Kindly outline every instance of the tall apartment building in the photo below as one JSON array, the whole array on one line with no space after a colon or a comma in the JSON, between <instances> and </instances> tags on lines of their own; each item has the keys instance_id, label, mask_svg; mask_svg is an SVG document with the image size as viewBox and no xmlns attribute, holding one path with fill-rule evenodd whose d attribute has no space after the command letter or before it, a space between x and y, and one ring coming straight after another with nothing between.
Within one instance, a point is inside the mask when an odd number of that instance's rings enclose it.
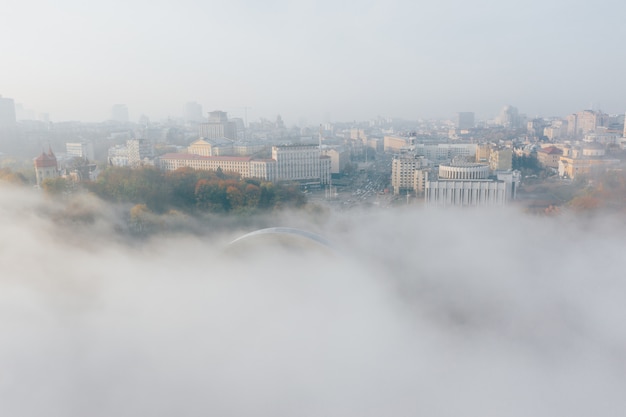
<instances>
[{"instance_id":1,"label":"tall apartment building","mask_svg":"<svg viewBox=\"0 0 626 417\"><path fill-rule=\"evenodd\" d=\"M209 114L208 122L200 123L199 134L200 136L208 139L215 139L226 138L232 140L237 140L237 127L236 123L228 120L227 113L222 111L211 111Z\"/></svg>"},{"instance_id":2,"label":"tall apartment building","mask_svg":"<svg viewBox=\"0 0 626 417\"><path fill-rule=\"evenodd\" d=\"M609 115L604 113L591 110L584 110L567 116L567 134L572 138L580 138L586 134L593 132L600 127L607 127L609 122Z\"/></svg>"},{"instance_id":3,"label":"tall apartment building","mask_svg":"<svg viewBox=\"0 0 626 417\"><path fill-rule=\"evenodd\" d=\"M14 127L16 124L16 117L15 104L13 99L9 98L5 98L0 95L0 129Z\"/></svg>"},{"instance_id":4,"label":"tall apartment building","mask_svg":"<svg viewBox=\"0 0 626 417\"><path fill-rule=\"evenodd\" d=\"M455 126L458 129L471 129L475 127L475 116L473 112L459 112L457 114Z\"/></svg>"},{"instance_id":5,"label":"tall apartment building","mask_svg":"<svg viewBox=\"0 0 626 417\"><path fill-rule=\"evenodd\" d=\"M421 156L416 155L414 152L406 152L394 156L392 163L392 185L394 194L398 194L403 190L415 189L415 172L427 166L427 161Z\"/></svg>"},{"instance_id":6,"label":"tall apartment building","mask_svg":"<svg viewBox=\"0 0 626 417\"><path fill-rule=\"evenodd\" d=\"M137 167L142 165L144 161L153 157L152 143L145 139L128 139L125 146L119 145L109 148L108 153L108 164L115 166L124 166Z\"/></svg>"},{"instance_id":7,"label":"tall apartment building","mask_svg":"<svg viewBox=\"0 0 626 417\"><path fill-rule=\"evenodd\" d=\"M94 152L94 148L93 143L89 142L67 142L66 145L66 152L69 157L76 157L93 161L95 159Z\"/></svg>"},{"instance_id":8,"label":"tall apartment building","mask_svg":"<svg viewBox=\"0 0 626 417\"><path fill-rule=\"evenodd\" d=\"M505 105L496 119L496 124L504 127L510 129L516 129L521 127L522 119L519 114L518 109L512 106L508 105L506 107Z\"/></svg>"},{"instance_id":9,"label":"tall apartment building","mask_svg":"<svg viewBox=\"0 0 626 417\"><path fill-rule=\"evenodd\" d=\"M202 107L199 103L195 102L189 102L185 104L183 111L183 118L186 123L199 123L203 121L202 112Z\"/></svg>"}]
</instances>

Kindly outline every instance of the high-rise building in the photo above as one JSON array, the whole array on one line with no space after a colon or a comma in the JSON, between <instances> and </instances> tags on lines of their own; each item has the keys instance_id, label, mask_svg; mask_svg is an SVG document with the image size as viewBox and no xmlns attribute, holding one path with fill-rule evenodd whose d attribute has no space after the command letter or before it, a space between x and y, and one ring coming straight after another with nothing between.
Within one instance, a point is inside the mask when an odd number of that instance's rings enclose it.
<instances>
[{"instance_id":1,"label":"high-rise building","mask_svg":"<svg viewBox=\"0 0 626 417\"><path fill-rule=\"evenodd\" d=\"M72 157L76 157L84 159L93 161L95 159L94 152L94 148L93 143L89 142L67 142L66 145L66 152L68 156Z\"/></svg>"},{"instance_id":2,"label":"high-rise building","mask_svg":"<svg viewBox=\"0 0 626 417\"><path fill-rule=\"evenodd\" d=\"M117 104L111 107L111 117L110 119L117 122L125 123L129 122L129 114L127 106L124 104Z\"/></svg>"},{"instance_id":3,"label":"high-rise building","mask_svg":"<svg viewBox=\"0 0 626 417\"><path fill-rule=\"evenodd\" d=\"M209 117L208 122L202 123L200 126L199 132L200 136L209 139L216 139L225 138L233 140L237 139L237 124L228 120L227 113L222 111L209 112Z\"/></svg>"},{"instance_id":4,"label":"high-rise building","mask_svg":"<svg viewBox=\"0 0 626 417\"><path fill-rule=\"evenodd\" d=\"M567 116L567 132L570 137L575 138L580 138L588 133L594 132L597 128L608 126L609 116L603 112L591 110L584 110Z\"/></svg>"},{"instance_id":5,"label":"high-rise building","mask_svg":"<svg viewBox=\"0 0 626 417\"><path fill-rule=\"evenodd\" d=\"M509 105L506 105L501 111L499 115L496 120L496 124L504 127L510 129L516 129L520 127L522 118L520 116L517 108Z\"/></svg>"},{"instance_id":6,"label":"high-rise building","mask_svg":"<svg viewBox=\"0 0 626 417\"><path fill-rule=\"evenodd\" d=\"M475 127L475 122L474 113L472 112L458 112L457 115L456 124L456 128L461 129L471 129Z\"/></svg>"},{"instance_id":7,"label":"high-rise building","mask_svg":"<svg viewBox=\"0 0 626 417\"><path fill-rule=\"evenodd\" d=\"M198 123L202 122L202 107L199 103L195 102L189 102L185 104L184 109L183 115L185 122L190 123Z\"/></svg>"},{"instance_id":8,"label":"high-rise building","mask_svg":"<svg viewBox=\"0 0 626 417\"><path fill-rule=\"evenodd\" d=\"M3 98L0 94L0 128L8 128L16 126L16 117L15 104L13 99L9 98Z\"/></svg>"}]
</instances>

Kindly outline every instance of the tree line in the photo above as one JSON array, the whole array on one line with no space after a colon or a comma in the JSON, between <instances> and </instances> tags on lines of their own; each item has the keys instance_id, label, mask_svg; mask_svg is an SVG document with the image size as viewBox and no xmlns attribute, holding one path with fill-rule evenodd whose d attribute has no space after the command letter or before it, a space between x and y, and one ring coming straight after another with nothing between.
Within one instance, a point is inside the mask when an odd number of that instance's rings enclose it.
<instances>
[{"instance_id":1,"label":"tree line","mask_svg":"<svg viewBox=\"0 0 626 417\"><path fill-rule=\"evenodd\" d=\"M189 168L182 168L175 171L165 172L152 167L133 169L126 167L109 167L101 173L96 181L85 183L86 187L105 201L123 203L142 204L155 213L163 213L169 210L177 210L189 213L200 212L229 213L250 210L267 210L289 206L296 207L304 205L306 201L304 195L296 184L278 184L250 178L243 179L237 174L225 172L219 169L215 171L196 170Z\"/></svg>"}]
</instances>

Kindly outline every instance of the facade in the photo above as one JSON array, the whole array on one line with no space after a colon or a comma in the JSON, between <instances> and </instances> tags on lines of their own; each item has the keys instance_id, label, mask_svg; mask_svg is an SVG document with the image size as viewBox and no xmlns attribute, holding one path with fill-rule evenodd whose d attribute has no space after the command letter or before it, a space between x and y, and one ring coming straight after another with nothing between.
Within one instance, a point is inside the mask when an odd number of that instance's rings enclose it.
<instances>
[{"instance_id":1,"label":"facade","mask_svg":"<svg viewBox=\"0 0 626 417\"><path fill-rule=\"evenodd\" d=\"M222 111L209 112L208 122L200 123L199 136L209 139L217 139L226 138L232 140L237 140L237 124L228 120L227 113Z\"/></svg>"},{"instance_id":2,"label":"facade","mask_svg":"<svg viewBox=\"0 0 626 417\"><path fill-rule=\"evenodd\" d=\"M455 207L504 206L507 201L507 185L504 181L490 180L474 180L470 181L458 180L427 181L425 185L425 202L428 207Z\"/></svg>"},{"instance_id":3,"label":"facade","mask_svg":"<svg viewBox=\"0 0 626 417\"><path fill-rule=\"evenodd\" d=\"M13 128L16 124L16 112L14 100L10 98L5 98L0 95L0 129L7 128Z\"/></svg>"},{"instance_id":4,"label":"facade","mask_svg":"<svg viewBox=\"0 0 626 417\"><path fill-rule=\"evenodd\" d=\"M465 129L471 129L475 127L475 118L473 112L459 112L457 114L455 126L458 129L464 130Z\"/></svg>"},{"instance_id":5,"label":"facade","mask_svg":"<svg viewBox=\"0 0 626 417\"><path fill-rule=\"evenodd\" d=\"M417 144L413 147L416 153L423 156L427 159L436 163L444 162L448 162L457 157L464 157L472 159L476 157L477 145L475 144L438 144L437 145Z\"/></svg>"},{"instance_id":6,"label":"facade","mask_svg":"<svg viewBox=\"0 0 626 417\"><path fill-rule=\"evenodd\" d=\"M568 122L565 120L554 120L551 125L544 128L543 135L551 141L556 141L563 137L567 135L568 129Z\"/></svg>"},{"instance_id":7,"label":"facade","mask_svg":"<svg viewBox=\"0 0 626 417\"><path fill-rule=\"evenodd\" d=\"M345 149L341 148L327 148L322 150L322 154L329 157L331 161L331 174L339 174L343 172L346 166L349 161L349 153Z\"/></svg>"},{"instance_id":8,"label":"facade","mask_svg":"<svg viewBox=\"0 0 626 417\"><path fill-rule=\"evenodd\" d=\"M94 152L94 148L93 143L89 142L67 142L66 145L66 152L69 157L76 157L88 160L95 160Z\"/></svg>"},{"instance_id":9,"label":"facade","mask_svg":"<svg viewBox=\"0 0 626 417\"><path fill-rule=\"evenodd\" d=\"M153 157L152 146L148 140L144 139L130 139L126 141L126 145L119 145L109 148L108 153L108 164L115 166L124 166L137 167L142 165Z\"/></svg>"},{"instance_id":10,"label":"facade","mask_svg":"<svg viewBox=\"0 0 626 417\"><path fill-rule=\"evenodd\" d=\"M608 127L609 116L604 113L591 110L584 110L567 116L567 132L569 137L576 138L580 138L586 134L594 132L600 127Z\"/></svg>"},{"instance_id":11,"label":"facade","mask_svg":"<svg viewBox=\"0 0 626 417\"><path fill-rule=\"evenodd\" d=\"M513 153L512 149L491 149L489 157L489 165L492 171L501 171L508 170L512 169L512 157Z\"/></svg>"},{"instance_id":12,"label":"facade","mask_svg":"<svg viewBox=\"0 0 626 417\"><path fill-rule=\"evenodd\" d=\"M187 150L189 153L204 156L231 156L235 154L234 149L233 141L225 138L218 138L212 139L200 138L190 144Z\"/></svg>"},{"instance_id":13,"label":"facade","mask_svg":"<svg viewBox=\"0 0 626 417\"><path fill-rule=\"evenodd\" d=\"M321 155L320 149L318 145L281 145L272 147L272 159L276 161L276 179L279 181L283 180L288 181L318 181L322 184L328 184L330 181L330 169L331 161L329 157Z\"/></svg>"},{"instance_id":14,"label":"facade","mask_svg":"<svg viewBox=\"0 0 626 417\"><path fill-rule=\"evenodd\" d=\"M56 157L50 148L48 152L44 152L38 157L34 159L34 165L36 176L37 186L40 187L43 181L46 179L59 177L58 163Z\"/></svg>"},{"instance_id":15,"label":"facade","mask_svg":"<svg viewBox=\"0 0 626 417\"><path fill-rule=\"evenodd\" d=\"M551 168L558 169L560 159L563 154L562 150L554 146L549 146L537 150L537 160L542 166Z\"/></svg>"},{"instance_id":16,"label":"facade","mask_svg":"<svg viewBox=\"0 0 626 417\"><path fill-rule=\"evenodd\" d=\"M158 158L158 168L168 171L174 171L183 167L189 167L198 170L218 170L218 168L225 172L231 172L236 173L245 178L251 178L250 157L218 156L203 156L194 154L174 153L169 153Z\"/></svg>"},{"instance_id":17,"label":"facade","mask_svg":"<svg viewBox=\"0 0 626 417\"><path fill-rule=\"evenodd\" d=\"M461 164L439 165L439 179L444 180L483 180L489 178L490 168L487 164L469 163L463 163Z\"/></svg>"},{"instance_id":18,"label":"facade","mask_svg":"<svg viewBox=\"0 0 626 417\"><path fill-rule=\"evenodd\" d=\"M496 120L496 124L497 124L508 129L516 129L521 127L522 119L519 114L518 109L512 106L508 105L501 110L499 115Z\"/></svg>"},{"instance_id":19,"label":"facade","mask_svg":"<svg viewBox=\"0 0 626 417\"><path fill-rule=\"evenodd\" d=\"M563 155L559 158L558 169L559 176L573 179L580 175L587 175L605 171L608 168L618 165L620 161L616 159L606 158L604 147L598 144L587 144L582 147L566 147L563 151Z\"/></svg>"},{"instance_id":20,"label":"facade","mask_svg":"<svg viewBox=\"0 0 626 417\"><path fill-rule=\"evenodd\" d=\"M324 184L330 183L330 171L331 161L329 157L321 156L317 145L299 145L297 146L286 146L274 147L272 159L254 159L248 156L208 156L186 153L172 153L164 155L158 158L157 166L161 169L171 171L184 167L188 167L199 170L215 170L220 169L225 172L234 172L245 178L257 178L269 181L290 181L313 182Z\"/></svg>"},{"instance_id":21,"label":"facade","mask_svg":"<svg viewBox=\"0 0 626 417\"><path fill-rule=\"evenodd\" d=\"M419 156L412 152L408 152L396 155L395 155L392 162L392 186L395 194L399 194L401 190L415 189L415 172L418 170L427 166L427 162L424 158Z\"/></svg>"},{"instance_id":22,"label":"facade","mask_svg":"<svg viewBox=\"0 0 626 417\"><path fill-rule=\"evenodd\" d=\"M183 111L183 116L186 123L198 123L202 122L202 107L199 103L195 102L189 102L185 104Z\"/></svg>"},{"instance_id":23,"label":"facade","mask_svg":"<svg viewBox=\"0 0 626 417\"><path fill-rule=\"evenodd\" d=\"M383 148L384 152L392 152L396 153L409 148L414 145L415 139L414 137L397 136L393 136L384 136L383 143Z\"/></svg>"}]
</instances>

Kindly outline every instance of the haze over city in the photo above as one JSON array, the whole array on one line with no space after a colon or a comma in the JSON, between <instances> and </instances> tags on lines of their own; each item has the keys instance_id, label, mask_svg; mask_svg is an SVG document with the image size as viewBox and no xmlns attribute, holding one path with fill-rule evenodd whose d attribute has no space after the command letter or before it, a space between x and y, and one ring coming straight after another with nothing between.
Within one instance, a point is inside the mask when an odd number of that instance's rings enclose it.
<instances>
[{"instance_id":1,"label":"haze over city","mask_svg":"<svg viewBox=\"0 0 626 417\"><path fill-rule=\"evenodd\" d=\"M626 5L618 1L530 0L523 2L442 0L437 2L237 0L218 2L148 0L103 2L8 0L0 24L0 331L0 417L263 416L622 417L626 408L626 239L626 60L623 53Z\"/></svg>"},{"instance_id":2,"label":"haze over city","mask_svg":"<svg viewBox=\"0 0 626 417\"><path fill-rule=\"evenodd\" d=\"M154 120L180 116L185 102L198 101L208 110L223 109L233 116L255 118L282 115L287 124L369 119L378 115L410 119L452 116L457 111L474 111L479 118L493 118L504 104L513 104L530 116L560 116L585 108L601 109L611 114L624 112L626 62L621 53L626 32L622 20L626 7L620 1L529 1L514 4L490 0L473 1L447 0L438 2L374 1L334 3L329 1L243 1L213 2L115 1L92 3L64 0L54 3L43 1L11 2L0 29L3 44L0 71L0 94L40 113L49 113L52 121L79 120L87 122L107 120L112 105L125 102L134 121L144 114Z\"/></svg>"}]
</instances>

